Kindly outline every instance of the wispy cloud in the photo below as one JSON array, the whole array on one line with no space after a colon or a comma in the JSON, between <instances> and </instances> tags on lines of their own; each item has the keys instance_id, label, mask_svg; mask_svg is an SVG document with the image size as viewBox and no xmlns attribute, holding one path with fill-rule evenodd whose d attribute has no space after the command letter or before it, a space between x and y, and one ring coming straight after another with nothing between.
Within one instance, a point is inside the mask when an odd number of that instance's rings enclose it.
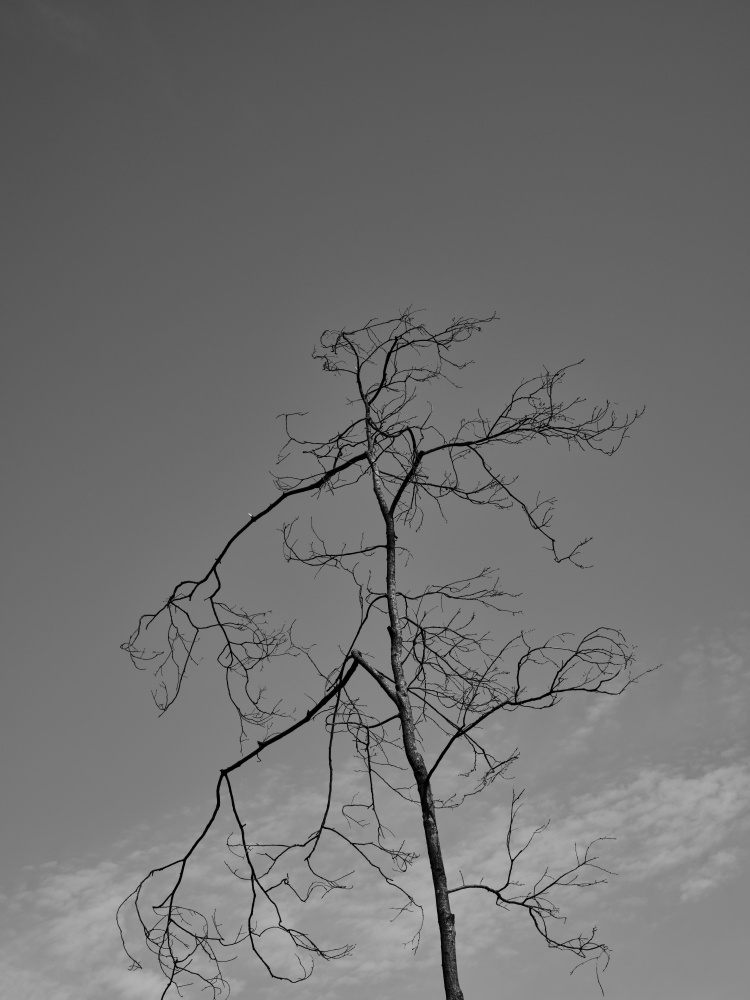
<instances>
[{"instance_id":1,"label":"wispy cloud","mask_svg":"<svg viewBox=\"0 0 750 1000\"><path fill-rule=\"evenodd\" d=\"M583 795L570 768L554 772L555 783L532 797L519 818L518 841L551 816L553 823L535 842L518 874L535 880L548 865L553 874L570 867L575 851L599 836L618 838L601 845L602 863L620 874L607 886L591 892L562 894L558 901L576 922L575 932L591 927L597 907L619 912L655 902L676 909L693 905L748 868L747 835L750 828L750 757L740 752L748 662L742 636L718 637L692 646L666 676L667 708L657 713L668 734L662 745L648 727L630 734L618 699L592 703L566 743L569 761L577 743L587 749L603 738L617 746L626 739L637 748L643 731L647 737L641 757L634 749L625 763L614 756ZM2 898L9 946L0 963L0 980L18 1000L98 1000L103 994L116 1000L153 1000L164 982L144 953L144 971L129 973L113 917L117 906L149 868L176 859L187 845L170 841L164 831L198 832L201 815L164 818L161 830L142 827L110 848L109 857L82 864L42 866L28 873L27 884ZM393 919L403 898L365 869L346 879L353 889L323 896L319 891L303 906L289 893L287 913L293 923L316 934L324 946L357 943L353 956L338 963L321 963L304 991L311 1000L334 999L356 991L392 992L415 980L429 993L430 978L439 972L429 871L422 857L400 880L425 907L426 931L416 958L407 944L419 924L413 913ZM304 840L319 819L325 788L314 773L268 762L247 776L247 788L238 790L247 802L248 834L256 841ZM464 809L444 814L444 839L451 882L458 883L460 869L468 879L503 880L506 870L507 787L500 786L501 803L491 795L470 801ZM247 908L247 887L225 867L230 817L197 855L187 890L205 913L216 907L226 930L239 925ZM458 893L454 898L463 957L500 954L518 959L528 923L496 910L489 897ZM245 955L232 965L233 984L284 1000L294 989L276 985ZM321 850L320 865L329 875L341 875L355 867L355 859L333 840ZM384 817L399 836L412 836L419 851L419 816L410 809ZM360 779L350 763L341 772L339 792L347 799ZM685 753L674 732L690 732L690 753ZM715 745L721 723L731 738ZM271 936L266 939L270 952L279 946Z\"/></svg>"},{"instance_id":2,"label":"wispy cloud","mask_svg":"<svg viewBox=\"0 0 750 1000\"><path fill-rule=\"evenodd\" d=\"M559 744L559 751L563 754L573 754L582 752L586 749L591 738L595 735L610 735L618 729L620 724L616 717L620 704L615 698L600 698L589 705L585 710L583 722L570 735L562 739Z\"/></svg>"},{"instance_id":3,"label":"wispy cloud","mask_svg":"<svg viewBox=\"0 0 750 1000\"><path fill-rule=\"evenodd\" d=\"M596 835L617 835L617 842L607 846L605 862L619 870L618 891L636 899L658 887L670 891L676 903L693 903L734 874L746 861L743 846L750 817L750 761L739 761L692 776L660 768L644 768L605 791L575 797L540 840L523 872L537 877L546 866L560 870L571 863L574 843L580 846ZM119 1000L152 1000L164 983L151 964L129 973L112 915L141 875L153 865L178 856L181 844L170 845L146 829L120 844L113 858L77 867L50 866L29 873L29 883L4 899L11 947L0 963L0 974L11 993L22 1000L43 995L49 1000L96 1000L104 994ZM410 915L394 920L395 894L365 872L348 880L355 888L327 897L316 896L303 906L290 897L288 913L295 925L318 930L325 944L359 943L351 959L319 967L305 991L310 998L339 997L363 986L434 974L440 965L431 929L434 925L429 877L425 861L420 859L405 878L406 885L426 906L428 929L416 958L405 944L417 926ZM288 835L295 828L308 829L318 813L321 799L313 792L295 788L285 768L271 770L253 798L254 813L262 817L253 833ZM488 913L485 902L459 896L455 897L463 957L498 951L499 922L502 922L502 954L513 957L520 935L529 935L524 921L508 920L499 912ZM504 833L508 815L498 806L485 810L482 823L458 843L447 843L452 868L499 877L505 872ZM239 921L246 901L243 888L223 866L227 850L219 836L198 859L189 890L205 905L218 905L226 928ZM288 988L279 989L243 958L232 967L233 980L284 999ZM348 859L332 845L323 852L321 864L333 873L348 870ZM570 900L573 915L584 920L589 898L585 893L580 907ZM282 785L288 794L282 802L273 792ZM272 938L267 941L270 951L278 947ZM519 827L519 839L530 831ZM273 813L274 825L263 815Z\"/></svg>"},{"instance_id":4,"label":"wispy cloud","mask_svg":"<svg viewBox=\"0 0 750 1000\"><path fill-rule=\"evenodd\" d=\"M737 852L723 850L719 850L710 857L699 871L695 871L684 880L681 885L681 901L691 901L700 897L736 873L739 867L739 860Z\"/></svg>"},{"instance_id":5,"label":"wispy cloud","mask_svg":"<svg viewBox=\"0 0 750 1000\"><path fill-rule=\"evenodd\" d=\"M546 866L560 871L570 864L575 844L581 849L597 838L615 838L601 848L605 864L619 872L620 882L652 884L659 879L685 900L694 899L733 874L747 861L743 843L750 825L750 757L691 773L670 765L642 766L624 775L610 775L597 790L564 798L565 786L529 799L519 818L514 843L521 844L535 828L551 817L551 825L535 841L519 871L532 882ZM492 806L475 824L471 835L451 851L451 864L471 881L483 873L490 879L502 879L508 866L504 839L508 818L508 804Z\"/></svg>"},{"instance_id":6,"label":"wispy cloud","mask_svg":"<svg viewBox=\"0 0 750 1000\"><path fill-rule=\"evenodd\" d=\"M569 814L563 822L555 825L557 842L583 841L596 836L613 836L618 839L611 852L615 866L622 877L639 882L662 879L683 893L683 898L697 898L699 884L706 891L734 872L741 859L726 847L740 841L750 818L750 761L745 760L692 776L673 772L666 768L645 768L631 779L601 793L580 796L571 801Z\"/></svg>"},{"instance_id":7,"label":"wispy cloud","mask_svg":"<svg viewBox=\"0 0 750 1000\"><path fill-rule=\"evenodd\" d=\"M78 866L47 865L27 871L26 884L3 898L10 947L0 961L0 977L10 994L22 1000L98 1000L102 995L121 1000L154 1000L166 983L145 951L136 953L145 968L130 972L114 919L116 908L151 867L174 860L187 845L167 843L151 829L142 829L117 845L112 858ZM366 870L347 881L356 887L330 896L314 893L308 904L300 904L290 891L283 910L292 925L310 930L326 946L357 942L359 946L350 958L317 968L305 995L312 998L341 996L358 984L381 982L393 977L440 967L434 943L427 939L416 960L407 944L420 925L414 913L393 919L404 899ZM190 901L209 914L214 906L225 930L240 925L247 912L248 888L230 873L223 862L233 859L219 835L196 857L187 888ZM252 830L253 836L273 834L278 841L302 829L309 832L320 813L321 797L279 779L285 768L271 769L253 801L253 813L263 816L264 806L274 808L274 824L263 818ZM248 983L254 991L269 989L274 997L285 998L290 987L272 982L247 952L231 967L234 990ZM323 849L319 864L322 869L339 875L351 869L352 858L332 843ZM423 897L430 881L423 862L406 878L411 890ZM283 958L283 940L270 933L261 943L267 957ZM129 942L136 949L142 937L130 912L124 922L132 933ZM287 794L282 801L278 793L281 785Z\"/></svg>"},{"instance_id":8,"label":"wispy cloud","mask_svg":"<svg viewBox=\"0 0 750 1000\"><path fill-rule=\"evenodd\" d=\"M111 996L123 1000L153 1000L161 977L150 970L137 977L127 971L113 917L115 907L129 890L130 873L127 864L104 861L92 866L30 873L29 885L5 898L8 948L6 954L0 957L0 978L9 996L30 1000L43 996L48 1000L72 1000Z\"/></svg>"},{"instance_id":9,"label":"wispy cloud","mask_svg":"<svg viewBox=\"0 0 750 1000\"><path fill-rule=\"evenodd\" d=\"M715 704L722 716L724 730L746 738L750 719L750 630L744 628L729 632L714 632L708 639L691 644L679 658L677 666L683 672L685 693L696 714L708 704Z\"/></svg>"}]
</instances>

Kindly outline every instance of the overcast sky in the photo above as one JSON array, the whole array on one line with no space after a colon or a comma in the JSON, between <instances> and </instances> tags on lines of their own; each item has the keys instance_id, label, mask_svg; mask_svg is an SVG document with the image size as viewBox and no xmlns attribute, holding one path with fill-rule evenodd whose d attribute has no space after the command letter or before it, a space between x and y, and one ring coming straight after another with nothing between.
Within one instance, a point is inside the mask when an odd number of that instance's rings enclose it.
<instances>
[{"instance_id":1,"label":"overcast sky","mask_svg":"<svg viewBox=\"0 0 750 1000\"><path fill-rule=\"evenodd\" d=\"M647 412L614 459L541 448L508 456L528 491L557 496L556 524L564 541L592 534L589 571L554 565L514 515L430 525L431 571L443 578L456 566L500 565L508 588L522 592L523 626L547 634L617 625L638 648L640 665L664 667L617 700L569 703L537 717L505 719L497 740L522 751L513 784L526 788L524 823L553 821L538 847L538 864L564 864L576 843L607 835L605 860L619 877L565 901L571 934L596 924L615 954L603 982L610 1000L738 1000L746 995L750 825L748 533L748 349L750 9L736 0L325 2L2 0L0 7L4 507L1 719L0 984L16 1000L153 1000L162 988L154 967L128 973L114 925L114 909L149 866L170 861L206 820L217 771L237 756L237 729L222 699L223 677L208 656L169 713L159 719L148 684L119 649L141 612L153 609L179 578L203 573L230 534L275 494L268 472L282 443L281 410L308 410L322 426L335 426L347 390L309 357L319 333L416 306L432 328L462 314L499 316L466 350L476 361L447 415L499 405L522 378L586 358L570 380L569 392ZM359 942L352 958L319 969L303 988L275 988L243 955L231 967L236 996L328 998L439 995L439 958L430 924L416 958L401 946L409 927L389 922L391 899L364 884L341 902L312 904L307 920L337 944L339 931ZM459 963L466 1000L598 997L594 975L553 952L512 914L459 901ZM351 625L343 603L318 616L334 592L283 561L275 521L238 549L228 570L232 601L298 620L312 641L347 642ZM301 740L267 756L241 784L255 830L272 834L313 816L318 802L316 742ZM497 872L512 787L503 781L445 823L449 871ZM214 844L202 860L203 890L231 915L239 903ZM300 664L293 691L316 690ZM419 861L412 885L425 886Z\"/></svg>"}]
</instances>

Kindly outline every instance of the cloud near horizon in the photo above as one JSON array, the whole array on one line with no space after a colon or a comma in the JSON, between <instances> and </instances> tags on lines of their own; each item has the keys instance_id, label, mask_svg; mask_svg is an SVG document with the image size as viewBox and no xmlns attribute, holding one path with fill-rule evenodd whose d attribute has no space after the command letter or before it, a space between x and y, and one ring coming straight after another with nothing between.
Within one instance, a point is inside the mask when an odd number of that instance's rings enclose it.
<instances>
[{"instance_id":1,"label":"cloud near horizon","mask_svg":"<svg viewBox=\"0 0 750 1000\"><path fill-rule=\"evenodd\" d=\"M673 716L706 751L657 756L652 741L642 757L593 782L597 790L578 794L558 782L529 801L518 817L518 843L533 830L537 816L554 822L535 840L519 872L532 880L548 866L554 874L571 866L576 844L580 850L596 837L617 837L600 845L602 864L620 876L584 893L562 892L557 901L582 929L591 926L590 912L602 907L622 915L658 898L661 906L695 906L728 880L748 870L747 834L750 829L750 760L738 737L748 700L743 688L748 663L740 643L719 638L693 647L683 656ZM145 969L129 973L113 916L117 907L149 868L173 860L185 849L164 831L200 826L199 812L187 809L177 824L175 815L162 818L158 828L141 826L110 847L109 856L62 864L43 864L24 873L24 884L2 896L8 946L0 961L0 978L17 1000L98 1000L103 994L116 1000L151 1000L163 990L164 978L139 954ZM399 895L365 873L352 877L352 890L314 897L304 906L288 900L294 924L319 935L323 946L357 942L353 956L340 962L318 964L305 996L333 998L368 984L395 980L429 982L440 962L431 928L434 920L429 873L421 858L402 879L425 908L426 930L416 957L407 944L419 921L409 913L393 921ZM507 794L502 805L477 798L466 813L446 813L445 844L451 882L457 885L459 869L467 879L503 880L507 866L504 842L507 820ZM320 810L321 795L289 765L266 765L252 793L253 838L278 842L295 830L310 830ZM468 892L454 895L463 956L514 956L530 931L525 920L515 920ZM227 824L195 859L189 889L206 913L218 905L225 929L241 923L245 888L225 868ZM610 735L623 729L608 701L606 710L585 710L574 744L590 744L604 728ZM246 983L283 1000L292 988L274 983L242 957L230 967L234 986ZM331 843L320 858L328 872L339 874L353 867L341 849ZM723 714L733 741L710 744L717 719ZM350 764L342 771L341 784L348 794L357 779ZM402 830L415 832L412 816Z\"/></svg>"}]
</instances>

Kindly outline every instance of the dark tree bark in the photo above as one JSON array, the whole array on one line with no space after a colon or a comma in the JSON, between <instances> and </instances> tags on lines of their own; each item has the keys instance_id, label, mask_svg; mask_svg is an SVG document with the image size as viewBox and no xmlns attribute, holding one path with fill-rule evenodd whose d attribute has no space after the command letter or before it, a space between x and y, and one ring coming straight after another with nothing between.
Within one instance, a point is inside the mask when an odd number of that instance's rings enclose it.
<instances>
[{"instance_id":1,"label":"dark tree bark","mask_svg":"<svg viewBox=\"0 0 750 1000\"><path fill-rule=\"evenodd\" d=\"M404 751L418 790L424 832L435 896L441 947L441 961L446 1000L463 1000L463 994L459 985L456 950L455 919L450 907L448 884L440 841L430 776L419 748L411 702L403 669L403 644L396 595L396 536L393 513L387 502L380 478L371 437L368 432L368 459L372 472L373 487L385 525L386 539L386 587L392 672L394 680ZM420 456L416 453L411 469L416 473ZM411 476L406 476L403 485L408 486Z\"/></svg>"}]
</instances>

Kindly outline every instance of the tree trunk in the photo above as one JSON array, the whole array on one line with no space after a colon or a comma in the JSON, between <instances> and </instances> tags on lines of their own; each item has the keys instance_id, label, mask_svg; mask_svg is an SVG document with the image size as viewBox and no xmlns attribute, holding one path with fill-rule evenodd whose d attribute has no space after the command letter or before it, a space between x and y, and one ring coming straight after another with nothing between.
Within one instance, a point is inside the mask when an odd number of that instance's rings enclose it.
<instances>
[{"instance_id":1,"label":"tree trunk","mask_svg":"<svg viewBox=\"0 0 750 1000\"><path fill-rule=\"evenodd\" d=\"M455 917L450 908L448 889L431 788L429 778L419 788L422 807L422 815L429 860L433 880L441 945L441 959L446 1000L463 1000L463 994L459 984L456 951Z\"/></svg>"},{"instance_id":2,"label":"tree trunk","mask_svg":"<svg viewBox=\"0 0 750 1000\"><path fill-rule=\"evenodd\" d=\"M416 782L420 799L423 825L435 896L441 946L441 960L446 1000L464 1000L458 977L456 950L455 918L450 908L448 887L438 829L429 773L419 748L411 703L402 666L402 639L397 602L396 577L396 537L393 510L388 504L376 464L371 460L374 490L385 522L386 534L386 591L389 619L391 665L397 696L405 753ZM420 461L417 455L412 474Z\"/></svg>"},{"instance_id":3,"label":"tree trunk","mask_svg":"<svg viewBox=\"0 0 750 1000\"><path fill-rule=\"evenodd\" d=\"M397 631L391 629L392 657L394 652L398 652L398 666L395 671L403 739L407 759L416 780L421 804L423 826L435 896L441 946L441 958L446 1000L464 1000L459 983L457 968L455 918L450 908L448 888L430 780L427 769L417 743L412 708L400 663L400 637Z\"/></svg>"}]
</instances>

